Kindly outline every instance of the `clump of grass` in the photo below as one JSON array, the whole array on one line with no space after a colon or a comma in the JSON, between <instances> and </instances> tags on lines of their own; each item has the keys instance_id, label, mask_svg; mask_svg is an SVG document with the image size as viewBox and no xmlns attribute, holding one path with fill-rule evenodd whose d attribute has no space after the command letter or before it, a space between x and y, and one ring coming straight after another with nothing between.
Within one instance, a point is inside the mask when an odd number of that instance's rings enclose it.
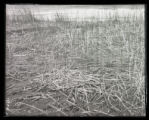
<instances>
[{"instance_id":1,"label":"clump of grass","mask_svg":"<svg viewBox=\"0 0 149 120\"><path fill-rule=\"evenodd\" d=\"M20 10L19 10L16 15L15 13L14 13L10 15L6 15L6 20L9 22L7 23L14 24L24 24L33 23L37 21L38 21L30 10L24 9Z\"/></svg>"}]
</instances>

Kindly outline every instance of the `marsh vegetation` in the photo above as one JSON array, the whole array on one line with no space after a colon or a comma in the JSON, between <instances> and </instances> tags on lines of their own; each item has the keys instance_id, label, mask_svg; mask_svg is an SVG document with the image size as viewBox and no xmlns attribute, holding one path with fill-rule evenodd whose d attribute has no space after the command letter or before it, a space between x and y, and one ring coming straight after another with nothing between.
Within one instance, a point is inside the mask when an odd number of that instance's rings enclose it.
<instances>
[{"instance_id":1,"label":"marsh vegetation","mask_svg":"<svg viewBox=\"0 0 149 120\"><path fill-rule=\"evenodd\" d=\"M111 16L103 21L94 17L88 21L85 19L77 21L73 20L69 17L57 12L54 16L54 20L51 20L42 18L38 19L31 11L24 8L20 15L11 14L11 15L6 14L6 114L9 116L86 116L145 116L145 73L144 69L145 59L145 44L144 17L126 16L122 19L119 19L119 15L115 14L115 18Z\"/></svg>"}]
</instances>

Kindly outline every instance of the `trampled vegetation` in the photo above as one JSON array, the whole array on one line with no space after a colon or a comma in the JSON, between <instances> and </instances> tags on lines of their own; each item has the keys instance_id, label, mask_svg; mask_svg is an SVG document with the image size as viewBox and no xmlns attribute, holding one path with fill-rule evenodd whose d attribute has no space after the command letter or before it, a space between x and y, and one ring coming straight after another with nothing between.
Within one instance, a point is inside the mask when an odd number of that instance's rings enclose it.
<instances>
[{"instance_id":1,"label":"trampled vegetation","mask_svg":"<svg viewBox=\"0 0 149 120\"><path fill-rule=\"evenodd\" d=\"M6 114L9 116L66 116L145 116L145 73L144 69L145 59L145 47L144 43L145 39L144 23L144 19L126 18L123 20L119 20L118 16L114 19L104 20L106 21L100 21L96 19L92 19L92 21L72 21L68 18L58 13L56 15L55 21L41 19L37 19L29 10L23 10L22 15L6 16L6 94Z\"/></svg>"}]
</instances>

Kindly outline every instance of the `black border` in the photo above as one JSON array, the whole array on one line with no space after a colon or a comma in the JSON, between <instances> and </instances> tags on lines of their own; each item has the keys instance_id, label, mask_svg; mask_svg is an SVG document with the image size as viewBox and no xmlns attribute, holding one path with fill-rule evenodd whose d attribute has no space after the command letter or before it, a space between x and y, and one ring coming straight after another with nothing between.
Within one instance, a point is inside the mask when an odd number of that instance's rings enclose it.
<instances>
[{"instance_id":1,"label":"black border","mask_svg":"<svg viewBox=\"0 0 149 120\"><path fill-rule=\"evenodd\" d=\"M49 5L47 4L54 5L122 5L120 4L125 5L131 4L129 5L138 4L145 4L145 39L146 37L145 44L146 61L145 64L146 68L145 66L146 76L146 95L148 92L147 90L148 86L148 78L147 74L148 68L147 64L148 62L147 57L148 51L147 53L148 46L147 48L148 40L148 35L147 33L148 29L147 25L148 13L148 7L147 0L146 1L140 0L134 0L128 1L124 0L124 1L117 0L113 1L103 0L92 0L89 2L90 1L72 0L68 0L70 1L64 0L58 0L60 1L53 0L55 1L47 0L36 1L34 0L4 0L0 5L0 18L2 18L4 19L0 19L2 22L0 25L1 28L3 32L0 32L1 36L0 34L1 39L0 42L1 47L0 53L1 57L0 62L1 62L0 71L1 69L0 73L1 77L0 75L1 81L0 79L0 84L4 91L1 90L1 92L0 96L1 96L4 98L1 100L3 104L0 104L2 109L0 111L4 111L2 112L0 112L0 116L6 117L5 116L5 91L5 54L5 21L6 13L5 15L6 9L6 4L32 4ZM127 118L133 118L137 119L147 118L148 116L148 105L146 100L146 117L124 117L124 119ZM13 119L21 117L22 119L23 117L21 116L12 117ZM56 117L56 119L59 118L68 118L66 117ZM86 117L89 118L93 118L95 119L97 117ZM101 118L110 118L108 117L98 117ZM36 120L38 117L34 116L30 116L32 117L36 117ZM116 118L123 118L121 117L113 117ZM47 117L42 117L42 118L46 118ZM76 118L78 117L74 117L72 118ZM10 117L7 118L11 118L11 115ZM27 118L29 118L28 116ZM24 117L25 119L25 116Z\"/></svg>"},{"instance_id":2,"label":"black border","mask_svg":"<svg viewBox=\"0 0 149 120\"><path fill-rule=\"evenodd\" d=\"M1 44L0 49L1 47L0 54L0 61L1 63L0 68L1 72L0 70L0 77L1 79L0 84L2 89L3 87L2 91L3 90L1 93L1 97L5 98L5 91L4 93L5 89L5 6L4 5L6 4L2 3L1 5L0 3L0 9L1 13L0 14L0 18L4 18L0 20L2 20L1 24L1 28L3 32L0 33L0 39L1 37L0 42L0 46ZM2 100L1 100L3 104L0 104L0 107L2 112L0 112L0 115L4 115L4 111L5 105L4 107L5 103L3 98Z\"/></svg>"},{"instance_id":3,"label":"black border","mask_svg":"<svg viewBox=\"0 0 149 120\"><path fill-rule=\"evenodd\" d=\"M118 0L111 0L113 1L107 0L87 0L89 1L85 0L86 1L80 0L56 0L58 1L54 0L53 1L51 0L20 0L22 1L18 0L5 0L5 3L13 4L16 3L20 3L18 4L23 3L24 3L28 4L26 3L32 4L36 3L37 4L143 4L147 3L147 0L127 0L129 1L125 0L122 1Z\"/></svg>"}]
</instances>

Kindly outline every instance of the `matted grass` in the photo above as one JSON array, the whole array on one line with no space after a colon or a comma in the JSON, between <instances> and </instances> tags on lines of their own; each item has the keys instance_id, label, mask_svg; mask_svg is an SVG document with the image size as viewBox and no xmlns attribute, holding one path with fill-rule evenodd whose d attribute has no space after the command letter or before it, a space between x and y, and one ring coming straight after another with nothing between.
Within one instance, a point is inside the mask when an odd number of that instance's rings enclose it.
<instances>
[{"instance_id":1,"label":"matted grass","mask_svg":"<svg viewBox=\"0 0 149 120\"><path fill-rule=\"evenodd\" d=\"M35 19L31 12L25 10L22 14L27 19L22 19L22 17L18 16L12 19L6 19L8 20L6 28L6 104L7 102L6 111L7 115L12 116L35 116L33 115L42 116L145 116L145 90L144 57L145 52L144 47L144 21L140 19L127 19L123 21L116 19L117 20L95 21L80 21L78 22L70 20L61 15L56 14L57 17L55 21L48 21Z\"/></svg>"}]
</instances>

